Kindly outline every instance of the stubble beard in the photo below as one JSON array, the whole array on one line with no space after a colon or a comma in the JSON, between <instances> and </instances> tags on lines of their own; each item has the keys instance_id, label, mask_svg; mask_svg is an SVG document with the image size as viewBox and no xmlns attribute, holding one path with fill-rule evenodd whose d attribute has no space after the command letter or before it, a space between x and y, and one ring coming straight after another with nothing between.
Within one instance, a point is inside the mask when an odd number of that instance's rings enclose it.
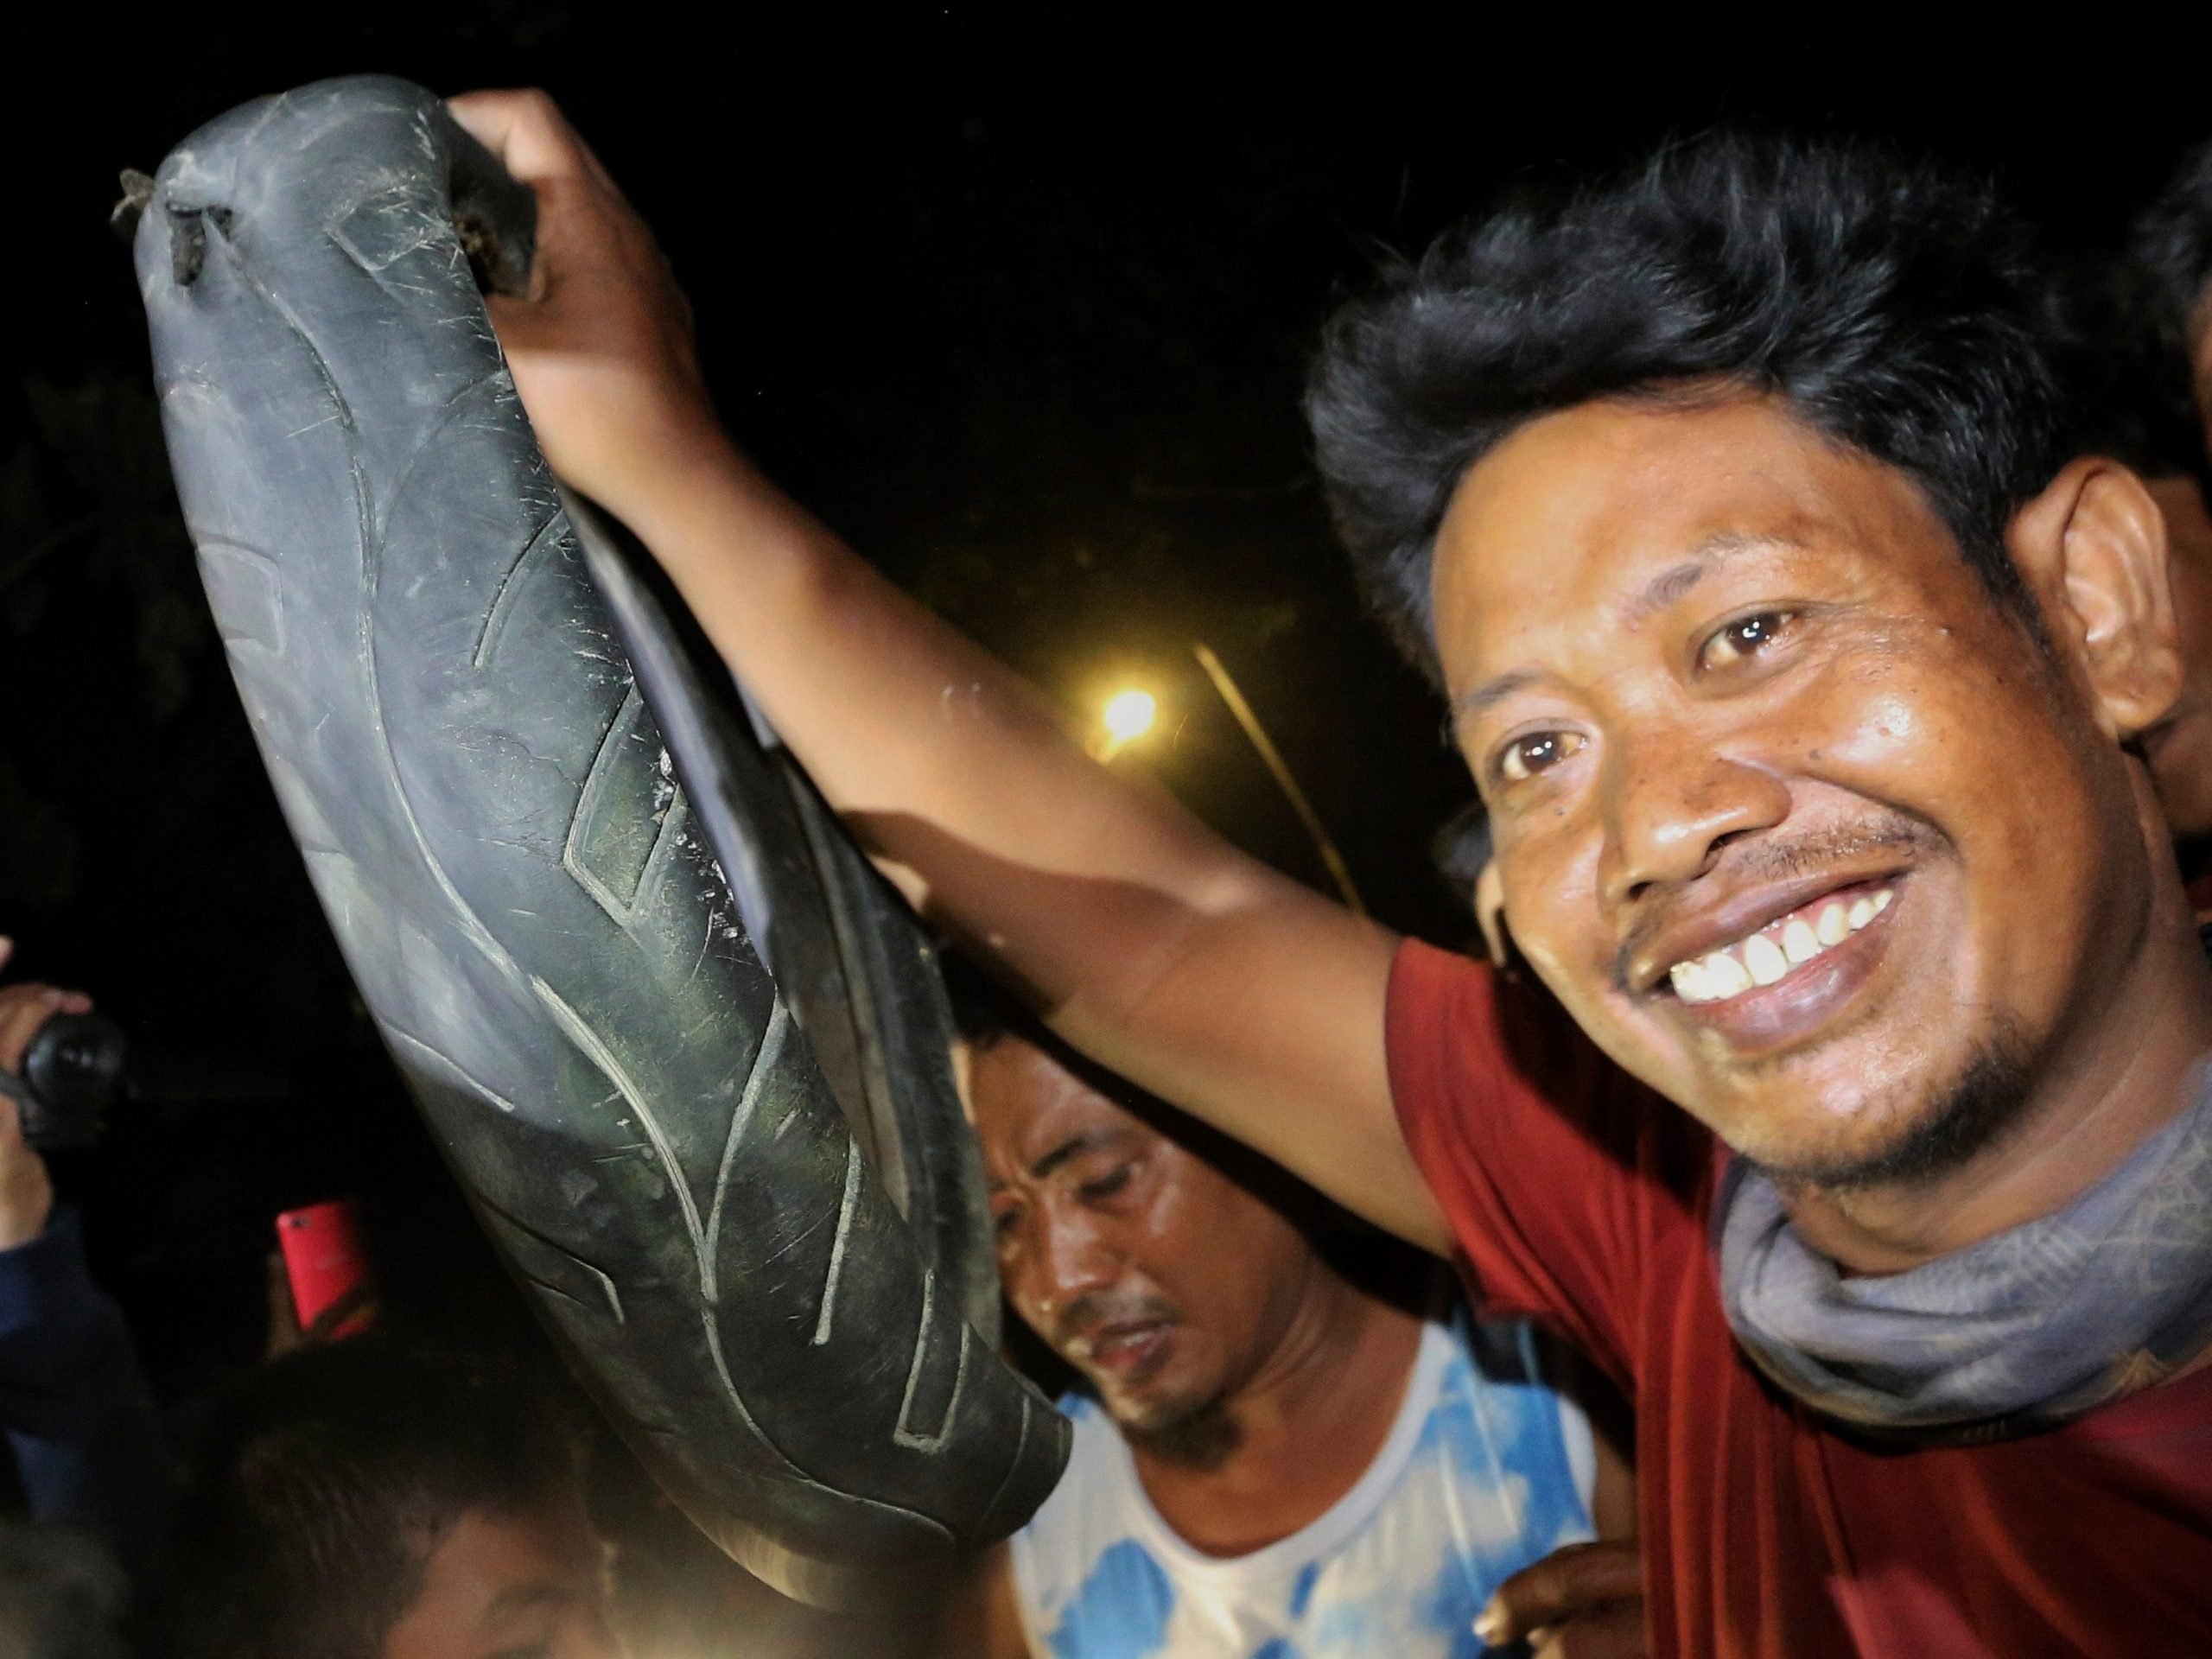
<instances>
[{"instance_id":1,"label":"stubble beard","mask_svg":"<svg viewBox=\"0 0 2212 1659\"><path fill-rule=\"evenodd\" d=\"M1217 1395L1194 1406L1165 1408L1159 1414L1142 1421L1118 1420L1124 1435L1133 1446L1161 1462L1196 1472L1210 1472L1221 1467L1243 1443L1243 1434L1224 1395Z\"/></svg>"},{"instance_id":2,"label":"stubble beard","mask_svg":"<svg viewBox=\"0 0 2212 1659\"><path fill-rule=\"evenodd\" d=\"M1936 1096L1932 1108L1919 1112L1902 1134L1885 1146L1851 1155L1781 1162L1754 1160L1781 1185L1848 1194L1878 1187L1921 1185L1956 1171L2004 1138L2023 1117L2031 1095L2033 1058L2014 1021L2006 1016L1978 1043L1949 1086Z\"/></svg>"}]
</instances>

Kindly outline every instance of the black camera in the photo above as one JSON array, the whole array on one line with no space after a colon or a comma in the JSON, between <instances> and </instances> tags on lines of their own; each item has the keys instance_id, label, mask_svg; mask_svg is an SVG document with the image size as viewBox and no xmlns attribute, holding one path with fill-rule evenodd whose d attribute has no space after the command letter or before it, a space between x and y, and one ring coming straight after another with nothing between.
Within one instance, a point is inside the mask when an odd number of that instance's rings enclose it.
<instances>
[{"instance_id":1,"label":"black camera","mask_svg":"<svg viewBox=\"0 0 2212 1659\"><path fill-rule=\"evenodd\" d=\"M98 1014L53 1014L40 1026L24 1051L18 1077L0 1072L0 1089L16 1098L25 1141L41 1150L88 1147L99 1138L109 1108L124 1091L129 1050L122 1031L111 1021Z\"/></svg>"}]
</instances>

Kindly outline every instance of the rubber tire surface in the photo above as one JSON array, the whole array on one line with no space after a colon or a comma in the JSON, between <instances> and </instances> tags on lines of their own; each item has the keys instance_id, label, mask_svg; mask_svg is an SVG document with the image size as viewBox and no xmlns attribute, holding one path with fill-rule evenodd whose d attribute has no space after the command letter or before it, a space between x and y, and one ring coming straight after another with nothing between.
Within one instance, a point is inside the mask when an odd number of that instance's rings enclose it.
<instances>
[{"instance_id":1,"label":"rubber tire surface","mask_svg":"<svg viewBox=\"0 0 2212 1659\"><path fill-rule=\"evenodd\" d=\"M788 1593L832 1605L890 1573L926 1574L1019 1527L1050 1490L1066 1457L1067 1426L962 1315L978 1307L973 1153L908 1112L834 1095L804 1028L759 960L591 583L490 331L469 257L496 282L527 269L527 203L428 92L396 79L328 81L235 110L191 137L164 161L134 244L174 469L217 622L276 789L363 997L465 1191L613 1421L687 1513L734 1557ZM779 918L798 937L834 933L861 1071L921 1065L943 1028L865 867L798 782L752 830L788 866L812 868L823 916ZM905 1187L934 1207L909 1227L852 1128L867 1139L904 1135ZM806 846L773 822L795 811Z\"/></svg>"},{"instance_id":2,"label":"rubber tire surface","mask_svg":"<svg viewBox=\"0 0 2212 1659\"><path fill-rule=\"evenodd\" d=\"M661 734L703 838L730 888L750 943L791 1003L849 1124L907 1220L941 1284L959 1294L969 1323L995 1348L1000 1337L1001 1290L981 1162L950 1067L953 1020L933 950L912 912L861 854L762 716L747 702L648 552L618 523L563 489L560 496L590 575Z\"/></svg>"}]
</instances>

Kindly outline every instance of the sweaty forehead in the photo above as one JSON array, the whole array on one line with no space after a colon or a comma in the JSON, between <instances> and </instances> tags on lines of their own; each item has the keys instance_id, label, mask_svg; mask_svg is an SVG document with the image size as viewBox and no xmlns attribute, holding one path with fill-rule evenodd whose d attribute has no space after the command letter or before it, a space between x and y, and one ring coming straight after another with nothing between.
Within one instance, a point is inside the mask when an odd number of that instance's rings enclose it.
<instances>
[{"instance_id":1,"label":"sweaty forehead","mask_svg":"<svg viewBox=\"0 0 2212 1659\"><path fill-rule=\"evenodd\" d=\"M1707 569L1751 548L1785 548L1847 557L1893 554L1904 542L1947 541L1934 514L1905 475L1823 437L1774 399L1745 395L1687 404L1613 401L1584 404L1529 422L1488 454L1461 480L1439 532L1433 582L1439 649L1454 697L1506 670L1635 630L1648 614L1695 588Z\"/></svg>"},{"instance_id":2,"label":"sweaty forehead","mask_svg":"<svg viewBox=\"0 0 2212 1659\"><path fill-rule=\"evenodd\" d=\"M969 1090L978 1135L995 1182L1027 1170L1073 1141L1100 1141L1154 1133L1140 1118L1061 1064L1056 1057L1017 1036L1007 1036L971 1054L969 1065Z\"/></svg>"}]
</instances>

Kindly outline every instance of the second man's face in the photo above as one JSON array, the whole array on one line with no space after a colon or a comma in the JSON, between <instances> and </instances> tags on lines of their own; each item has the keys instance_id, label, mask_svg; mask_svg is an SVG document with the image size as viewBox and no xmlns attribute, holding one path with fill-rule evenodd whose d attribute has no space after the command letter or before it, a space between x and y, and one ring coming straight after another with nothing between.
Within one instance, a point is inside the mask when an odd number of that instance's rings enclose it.
<instances>
[{"instance_id":1,"label":"second man's face","mask_svg":"<svg viewBox=\"0 0 2212 1659\"><path fill-rule=\"evenodd\" d=\"M984 1155L1003 1287L1022 1319L1090 1382L1114 1418L1137 1432L1160 1431L1220 1402L1248 1381L1291 1316L1314 1262L1306 1241L1284 1217L1205 1161L1030 1044L1009 1036L970 1052L968 1086Z\"/></svg>"}]
</instances>

